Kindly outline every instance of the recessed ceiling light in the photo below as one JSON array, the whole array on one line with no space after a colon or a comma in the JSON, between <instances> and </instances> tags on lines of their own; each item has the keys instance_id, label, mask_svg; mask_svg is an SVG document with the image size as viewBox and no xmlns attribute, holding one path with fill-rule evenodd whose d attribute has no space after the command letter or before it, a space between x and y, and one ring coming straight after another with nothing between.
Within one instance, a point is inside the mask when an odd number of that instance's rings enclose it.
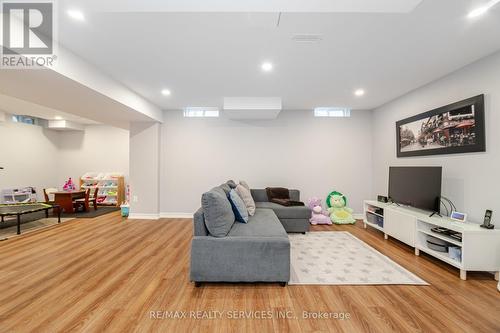
<instances>
[{"instance_id":1,"label":"recessed ceiling light","mask_svg":"<svg viewBox=\"0 0 500 333\"><path fill-rule=\"evenodd\" d=\"M355 90L354 94L359 97L364 95L365 93L366 92L362 89L359 89Z\"/></svg>"},{"instance_id":2,"label":"recessed ceiling light","mask_svg":"<svg viewBox=\"0 0 500 333\"><path fill-rule=\"evenodd\" d=\"M273 64L269 62L265 62L261 65L261 69L266 72L268 72L272 71L273 67Z\"/></svg>"},{"instance_id":3,"label":"recessed ceiling light","mask_svg":"<svg viewBox=\"0 0 500 333\"><path fill-rule=\"evenodd\" d=\"M57 120L61 120L64 118L60 116L55 116L54 119Z\"/></svg>"},{"instance_id":4,"label":"recessed ceiling light","mask_svg":"<svg viewBox=\"0 0 500 333\"><path fill-rule=\"evenodd\" d=\"M83 13L84 12L82 12L78 10L68 10L67 12L68 16L75 20L80 21L85 21L85 17Z\"/></svg>"},{"instance_id":5,"label":"recessed ceiling light","mask_svg":"<svg viewBox=\"0 0 500 333\"><path fill-rule=\"evenodd\" d=\"M500 2L500 0L491 0L485 5L476 9L471 11L467 16L470 19L478 17L486 13L487 11L498 3Z\"/></svg>"},{"instance_id":6,"label":"recessed ceiling light","mask_svg":"<svg viewBox=\"0 0 500 333\"><path fill-rule=\"evenodd\" d=\"M171 95L171 91L168 89L163 89L161 92L161 94L165 96L169 96Z\"/></svg>"}]
</instances>

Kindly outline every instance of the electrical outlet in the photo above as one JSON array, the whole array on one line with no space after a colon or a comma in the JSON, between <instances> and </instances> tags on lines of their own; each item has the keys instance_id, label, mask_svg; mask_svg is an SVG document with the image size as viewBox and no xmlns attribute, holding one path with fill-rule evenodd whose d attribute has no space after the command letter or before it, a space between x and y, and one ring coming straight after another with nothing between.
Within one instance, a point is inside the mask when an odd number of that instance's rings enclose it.
<instances>
[{"instance_id":1,"label":"electrical outlet","mask_svg":"<svg viewBox=\"0 0 500 333\"><path fill-rule=\"evenodd\" d=\"M138 202L139 201L138 196L134 195L133 198L133 202Z\"/></svg>"}]
</instances>

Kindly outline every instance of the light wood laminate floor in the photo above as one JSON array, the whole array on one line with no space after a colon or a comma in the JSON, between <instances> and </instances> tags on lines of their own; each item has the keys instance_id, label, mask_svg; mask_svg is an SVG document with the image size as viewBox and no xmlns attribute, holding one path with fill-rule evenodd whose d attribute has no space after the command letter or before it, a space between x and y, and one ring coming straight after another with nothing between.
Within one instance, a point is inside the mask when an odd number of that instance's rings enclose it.
<instances>
[{"instance_id":1,"label":"light wood laminate floor","mask_svg":"<svg viewBox=\"0 0 500 333\"><path fill-rule=\"evenodd\" d=\"M364 332L500 332L500 294L491 275L484 273L470 273L467 281L461 281L457 270L424 254L419 257L414 256L413 249L392 239L384 240L383 235L373 229L364 230L359 222L357 226L316 226L312 230L346 230L430 283L430 286L288 286L284 288L276 284L208 284L196 289L188 278L192 224L190 220L176 219L165 219L157 221L137 220L123 221L117 212L93 219L78 219L50 228L0 242L0 332L62 332L75 331L98 332L212 332ZM349 313L349 319L302 319L303 311L318 313ZM222 319L192 319L193 311L226 311ZM188 318L162 318L159 312L152 316L152 311L179 311L176 316L183 317L183 310ZM272 313L269 319L229 319L229 317L265 316ZM195 313L196 317L216 314L206 312ZM292 318L277 318L277 314L287 315ZM251 311L243 313L233 311Z\"/></svg>"}]
</instances>

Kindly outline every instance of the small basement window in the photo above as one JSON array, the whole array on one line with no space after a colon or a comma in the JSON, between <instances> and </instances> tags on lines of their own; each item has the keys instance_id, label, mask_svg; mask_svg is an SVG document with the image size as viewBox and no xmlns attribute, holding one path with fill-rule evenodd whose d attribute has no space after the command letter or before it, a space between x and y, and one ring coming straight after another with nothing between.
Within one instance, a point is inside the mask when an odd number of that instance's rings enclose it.
<instances>
[{"instance_id":1,"label":"small basement window","mask_svg":"<svg viewBox=\"0 0 500 333\"><path fill-rule=\"evenodd\" d=\"M314 109L314 116L317 117L350 117L352 111L348 108L339 108L323 107L319 107Z\"/></svg>"},{"instance_id":2,"label":"small basement window","mask_svg":"<svg viewBox=\"0 0 500 333\"><path fill-rule=\"evenodd\" d=\"M32 125L38 125L39 123L39 119L35 117L22 115L13 115L12 118L12 122L21 123Z\"/></svg>"},{"instance_id":3,"label":"small basement window","mask_svg":"<svg viewBox=\"0 0 500 333\"><path fill-rule=\"evenodd\" d=\"M219 112L218 108L212 107L188 107L184 109L184 117L219 117Z\"/></svg>"}]
</instances>

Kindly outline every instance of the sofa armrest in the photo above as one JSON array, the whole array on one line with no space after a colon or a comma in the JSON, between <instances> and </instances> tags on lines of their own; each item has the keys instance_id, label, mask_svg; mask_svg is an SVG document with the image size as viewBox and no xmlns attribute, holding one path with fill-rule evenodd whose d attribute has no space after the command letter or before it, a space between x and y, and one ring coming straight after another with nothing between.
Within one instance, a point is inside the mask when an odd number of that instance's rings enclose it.
<instances>
[{"instance_id":1,"label":"sofa armrest","mask_svg":"<svg viewBox=\"0 0 500 333\"><path fill-rule=\"evenodd\" d=\"M203 282L288 282L290 271L290 243L287 237L230 237L218 238L207 236L200 237L193 237L191 249L191 270L190 277L192 281Z\"/></svg>"},{"instance_id":2,"label":"sofa armrest","mask_svg":"<svg viewBox=\"0 0 500 333\"><path fill-rule=\"evenodd\" d=\"M209 234L205 224L203 210L202 208L199 208L195 213L193 217L193 232L194 236L208 236Z\"/></svg>"}]
</instances>

